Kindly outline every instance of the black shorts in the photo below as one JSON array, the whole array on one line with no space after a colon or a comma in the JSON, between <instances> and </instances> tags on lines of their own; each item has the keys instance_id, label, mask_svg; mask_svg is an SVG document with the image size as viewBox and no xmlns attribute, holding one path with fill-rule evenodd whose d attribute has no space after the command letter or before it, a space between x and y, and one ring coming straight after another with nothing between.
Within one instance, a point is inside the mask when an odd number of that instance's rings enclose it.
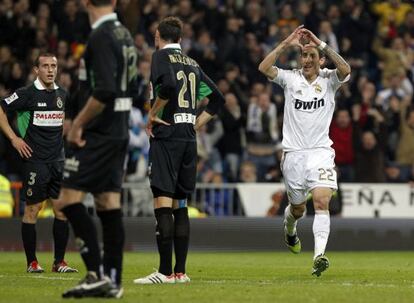
<instances>
[{"instance_id":1,"label":"black shorts","mask_svg":"<svg viewBox=\"0 0 414 303\"><path fill-rule=\"evenodd\" d=\"M185 199L194 192L196 181L197 149L196 142L167 141L161 140L151 140L149 155L149 174L151 187L154 197L165 196L177 199Z\"/></svg>"},{"instance_id":2,"label":"black shorts","mask_svg":"<svg viewBox=\"0 0 414 303\"><path fill-rule=\"evenodd\" d=\"M26 204L30 205L38 203L50 198L53 199L58 199L63 173L63 161L56 162L47 163L31 162L24 162L24 176L23 187Z\"/></svg>"},{"instance_id":3,"label":"black shorts","mask_svg":"<svg viewBox=\"0 0 414 303\"><path fill-rule=\"evenodd\" d=\"M62 187L74 189L95 194L106 192L120 192L124 176L125 161L128 145L128 140L112 140L97 138L86 138L86 144L83 148L69 147L66 150L66 157L63 178Z\"/></svg>"}]
</instances>

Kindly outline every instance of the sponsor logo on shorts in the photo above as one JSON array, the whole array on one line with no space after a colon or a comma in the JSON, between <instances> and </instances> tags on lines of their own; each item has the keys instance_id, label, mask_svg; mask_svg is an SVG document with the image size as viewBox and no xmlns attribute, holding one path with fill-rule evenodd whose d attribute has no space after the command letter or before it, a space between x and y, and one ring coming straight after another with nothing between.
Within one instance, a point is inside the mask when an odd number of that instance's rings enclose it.
<instances>
[{"instance_id":1,"label":"sponsor logo on shorts","mask_svg":"<svg viewBox=\"0 0 414 303\"><path fill-rule=\"evenodd\" d=\"M68 171L77 172L79 168L79 160L78 160L74 157L70 157L72 158L68 158L65 160L64 169L66 171Z\"/></svg>"},{"instance_id":2,"label":"sponsor logo on shorts","mask_svg":"<svg viewBox=\"0 0 414 303\"><path fill-rule=\"evenodd\" d=\"M132 98L116 98L115 100L114 107L114 111L116 112L129 111L132 107Z\"/></svg>"},{"instance_id":3,"label":"sponsor logo on shorts","mask_svg":"<svg viewBox=\"0 0 414 303\"><path fill-rule=\"evenodd\" d=\"M64 113L63 111L35 111L33 117L33 124L39 126L51 126L49 127L57 126L61 126L63 125Z\"/></svg>"},{"instance_id":4,"label":"sponsor logo on shorts","mask_svg":"<svg viewBox=\"0 0 414 303\"><path fill-rule=\"evenodd\" d=\"M19 98L16 92L14 93L10 96L4 99L7 104L9 104L18 99Z\"/></svg>"}]
</instances>

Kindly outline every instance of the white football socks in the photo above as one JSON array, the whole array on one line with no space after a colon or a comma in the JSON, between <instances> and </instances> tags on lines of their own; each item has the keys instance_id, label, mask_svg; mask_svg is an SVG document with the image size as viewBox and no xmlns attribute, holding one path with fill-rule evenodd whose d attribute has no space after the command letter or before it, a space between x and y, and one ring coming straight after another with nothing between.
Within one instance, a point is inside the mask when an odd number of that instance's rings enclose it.
<instances>
[{"instance_id":1,"label":"white football socks","mask_svg":"<svg viewBox=\"0 0 414 303\"><path fill-rule=\"evenodd\" d=\"M329 210L315 210L315 214L313 224L313 230L315 246L314 247L314 259L319 255L324 254L327 244L329 236L330 230L330 217Z\"/></svg>"},{"instance_id":2,"label":"white football socks","mask_svg":"<svg viewBox=\"0 0 414 303\"><path fill-rule=\"evenodd\" d=\"M297 219L294 217L291 211L291 205L289 204L285 209L284 216L284 220L285 232L290 236L292 236L296 234ZM305 211L301 218L305 216L306 214L306 209Z\"/></svg>"}]
</instances>

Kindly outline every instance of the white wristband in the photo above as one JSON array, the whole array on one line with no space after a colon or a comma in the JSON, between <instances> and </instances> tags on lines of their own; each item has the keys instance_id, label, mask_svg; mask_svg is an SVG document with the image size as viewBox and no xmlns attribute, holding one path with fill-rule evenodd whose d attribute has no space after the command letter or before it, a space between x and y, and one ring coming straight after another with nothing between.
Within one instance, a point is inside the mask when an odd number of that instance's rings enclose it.
<instances>
[{"instance_id":1,"label":"white wristband","mask_svg":"<svg viewBox=\"0 0 414 303\"><path fill-rule=\"evenodd\" d=\"M327 45L324 41L320 41L322 42L318 45L318 49L322 51L323 51Z\"/></svg>"}]
</instances>

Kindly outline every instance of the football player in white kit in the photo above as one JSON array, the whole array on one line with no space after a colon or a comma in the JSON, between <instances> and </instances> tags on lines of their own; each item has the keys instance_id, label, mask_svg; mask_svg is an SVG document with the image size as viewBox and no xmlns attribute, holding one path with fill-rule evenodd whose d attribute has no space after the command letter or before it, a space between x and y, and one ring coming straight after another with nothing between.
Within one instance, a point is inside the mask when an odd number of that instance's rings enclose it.
<instances>
[{"instance_id":1,"label":"football player in white kit","mask_svg":"<svg viewBox=\"0 0 414 303\"><path fill-rule=\"evenodd\" d=\"M328 45L302 26L299 27L266 56L259 66L259 70L272 81L283 87L285 99L283 131L283 144L284 155L281 166L290 203L285 211L284 222L285 240L288 247L293 253L299 253L301 249L301 244L296 231L297 220L305 216L306 206L306 197L311 191L315 210L313 226L314 242L315 240L313 268L312 274L318 276L329 267L329 261L325 254L326 247L330 231L330 225L329 204L333 191L337 189L337 177L334 168L334 150L330 147L332 143L328 135L330 125L335 107L334 94L340 86L350 78L350 65ZM285 70L274 66L277 58L290 47L300 47L301 51L300 62L302 69ZM336 69L332 70L319 67L324 63L325 55L335 64Z\"/></svg>"}]
</instances>

